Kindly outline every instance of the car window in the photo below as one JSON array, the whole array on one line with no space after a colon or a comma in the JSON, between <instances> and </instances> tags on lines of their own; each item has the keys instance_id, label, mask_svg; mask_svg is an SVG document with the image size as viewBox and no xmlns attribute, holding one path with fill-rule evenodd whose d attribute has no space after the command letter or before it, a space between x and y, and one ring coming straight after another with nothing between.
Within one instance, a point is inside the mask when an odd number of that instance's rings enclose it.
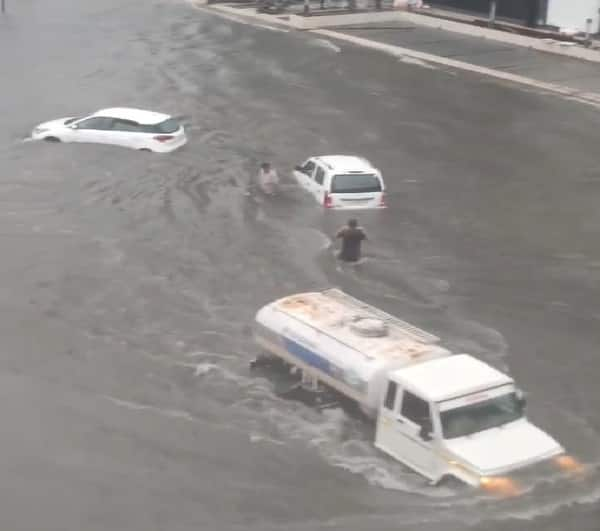
<instances>
[{"instance_id":1,"label":"car window","mask_svg":"<svg viewBox=\"0 0 600 531\"><path fill-rule=\"evenodd\" d=\"M164 121L157 124L140 124L138 129L142 132L153 134L171 134L176 132L181 126L176 120L172 119L168 119Z\"/></svg>"},{"instance_id":2,"label":"car window","mask_svg":"<svg viewBox=\"0 0 600 531\"><path fill-rule=\"evenodd\" d=\"M377 176L373 174L355 173L357 174L339 174L334 176L332 182L332 193L359 193L378 192L382 190L381 182Z\"/></svg>"},{"instance_id":3,"label":"car window","mask_svg":"<svg viewBox=\"0 0 600 531\"><path fill-rule=\"evenodd\" d=\"M180 128L180 124L176 120L172 119L168 119L154 126L156 131L163 134L168 134L176 132Z\"/></svg>"},{"instance_id":4,"label":"car window","mask_svg":"<svg viewBox=\"0 0 600 531\"><path fill-rule=\"evenodd\" d=\"M121 119L114 119L112 125L112 129L116 131L129 132L140 132L140 128L139 124L133 121Z\"/></svg>"},{"instance_id":5,"label":"car window","mask_svg":"<svg viewBox=\"0 0 600 531\"><path fill-rule=\"evenodd\" d=\"M319 184L322 185L324 180L325 175L325 171L319 166L316 171L315 177L315 181Z\"/></svg>"},{"instance_id":6,"label":"car window","mask_svg":"<svg viewBox=\"0 0 600 531\"><path fill-rule=\"evenodd\" d=\"M401 415L407 419L424 428L428 431L432 431L432 425L429 405L426 401L407 391L405 391L403 396L401 410Z\"/></svg>"},{"instance_id":7,"label":"car window","mask_svg":"<svg viewBox=\"0 0 600 531\"><path fill-rule=\"evenodd\" d=\"M77 129L81 129L90 130L88 129L97 130L111 130L112 120L113 119L104 117L92 117L81 121L76 124Z\"/></svg>"},{"instance_id":8,"label":"car window","mask_svg":"<svg viewBox=\"0 0 600 531\"><path fill-rule=\"evenodd\" d=\"M393 411L395 402L397 390L397 386L396 382L390 381L387 389L384 401L384 407Z\"/></svg>"}]
</instances>

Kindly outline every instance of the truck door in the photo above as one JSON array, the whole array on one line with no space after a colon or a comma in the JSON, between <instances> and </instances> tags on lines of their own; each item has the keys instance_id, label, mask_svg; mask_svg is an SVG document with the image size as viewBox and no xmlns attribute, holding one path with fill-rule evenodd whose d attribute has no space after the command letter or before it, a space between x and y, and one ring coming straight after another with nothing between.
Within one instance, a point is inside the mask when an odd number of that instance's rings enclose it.
<instances>
[{"instance_id":1,"label":"truck door","mask_svg":"<svg viewBox=\"0 0 600 531\"><path fill-rule=\"evenodd\" d=\"M416 395L406 390L402 390L397 383L390 381L384 401L380 411L376 439L376 446L430 479L434 480L438 479L442 464L434 446L432 417L429 403Z\"/></svg>"},{"instance_id":2,"label":"truck door","mask_svg":"<svg viewBox=\"0 0 600 531\"><path fill-rule=\"evenodd\" d=\"M437 474L436 465L437 457L432 446L433 429L432 418L429 403L411 392L404 390L400 400L400 409L396 425L399 437L403 438L407 453L407 460L416 469L433 479Z\"/></svg>"}]
</instances>

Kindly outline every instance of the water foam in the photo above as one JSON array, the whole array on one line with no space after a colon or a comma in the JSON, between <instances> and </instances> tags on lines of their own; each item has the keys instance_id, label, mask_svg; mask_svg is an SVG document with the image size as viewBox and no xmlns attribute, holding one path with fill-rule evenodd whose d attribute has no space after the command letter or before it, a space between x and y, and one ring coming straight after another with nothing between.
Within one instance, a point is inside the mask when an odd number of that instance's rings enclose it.
<instances>
[{"instance_id":1,"label":"water foam","mask_svg":"<svg viewBox=\"0 0 600 531\"><path fill-rule=\"evenodd\" d=\"M320 39L316 39L309 41L309 42L314 45L320 47L330 50L336 53L340 53L341 52L341 48L330 41L326 39L322 39L318 38Z\"/></svg>"},{"instance_id":2,"label":"water foam","mask_svg":"<svg viewBox=\"0 0 600 531\"><path fill-rule=\"evenodd\" d=\"M196 418L192 416L189 412L181 410L169 409L165 409L150 405L125 400L106 395L102 397L120 407L135 411L148 411L163 416L173 418L187 420L185 421L197 422Z\"/></svg>"}]
</instances>

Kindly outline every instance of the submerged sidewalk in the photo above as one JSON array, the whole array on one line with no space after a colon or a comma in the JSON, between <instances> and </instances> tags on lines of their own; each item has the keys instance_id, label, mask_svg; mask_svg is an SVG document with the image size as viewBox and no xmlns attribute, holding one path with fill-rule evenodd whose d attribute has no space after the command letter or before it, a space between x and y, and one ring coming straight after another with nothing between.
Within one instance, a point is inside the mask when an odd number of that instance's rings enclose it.
<instances>
[{"instance_id":1,"label":"submerged sidewalk","mask_svg":"<svg viewBox=\"0 0 600 531\"><path fill-rule=\"evenodd\" d=\"M344 14L303 16L288 13L274 14L257 13L256 6L245 4L216 4L201 6L206 0L193 0L198 6L230 19L265 27L277 27L284 31L307 31L334 40L347 42L353 45L377 50L402 59L410 59L473 73L524 86L578 101L600 108L600 51L577 48L575 52L588 54L592 59L584 60L533 49L524 44L538 40L518 35L501 36L503 40L485 38L489 29L475 28L466 33L462 24L458 32L454 26L447 30L423 22L424 18L433 21L432 17L418 16L414 23L412 14L404 11L372 12L359 12Z\"/></svg>"},{"instance_id":2,"label":"submerged sidewalk","mask_svg":"<svg viewBox=\"0 0 600 531\"><path fill-rule=\"evenodd\" d=\"M564 35L546 30L535 30L518 25L498 22L494 27L486 27L479 18L470 16L460 16L436 9L407 9L391 7L396 0L381 0L383 10L374 10L375 0L355 0L358 9L350 12L346 5L349 0L325 0L324 9L320 9L320 0L309 0L310 14L304 16L303 1L294 0L277 14L257 13L257 2L248 0L232 0L228 2L221 0L190 0L196 4L208 4L214 9L225 12L236 12L240 15L252 17L276 24L283 24L298 30L322 29L351 24L369 24L383 22L397 22L485 39L494 42L500 42L516 46L584 60L600 64L600 52L598 41L591 47L584 47L581 42L571 41Z\"/></svg>"},{"instance_id":3,"label":"submerged sidewalk","mask_svg":"<svg viewBox=\"0 0 600 531\"><path fill-rule=\"evenodd\" d=\"M343 34L401 47L449 59L461 61L478 66L527 77L544 82L569 87L582 92L590 91L600 93L600 64L546 53L510 44L437 29L417 26L401 22L388 22L337 27L329 29Z\"/></svg>"}]
</instances>

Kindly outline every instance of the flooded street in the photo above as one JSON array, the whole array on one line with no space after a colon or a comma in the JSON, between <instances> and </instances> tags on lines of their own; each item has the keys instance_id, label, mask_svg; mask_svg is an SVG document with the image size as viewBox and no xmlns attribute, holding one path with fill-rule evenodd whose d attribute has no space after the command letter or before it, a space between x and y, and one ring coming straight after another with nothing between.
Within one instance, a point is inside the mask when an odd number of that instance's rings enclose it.
<instances>
[{"instance_id":1,"label":"flooded street","mask_svg":"<svg viewBox=\"0 0 600 531\"><path fill-rule=\"evenodd\" d=\"M593 108L467 75L409 64L364 49L336 45L308 33L284 33L223 20L182 0L23 0L8 2L8 13L0 19L0 116L0 328L3 340L0 358L0 414L4 420L0 472L0 524L11 531L190 530L399 530L447 531L562 530L596 531L600 508L599 282L600 278L598 143L600 116ZM274 382L250 374L247 363L257 354L248 330L257 308L279 296L337 286L441 336L453 350L470 352L511 373L528 393L530 417L591 468L587 477L574 482L543 476L519 499L496 501L482 494L429 486L422 478L375 450L370 427L336 409L322 413L276 398ZM345 152L364 155L380 167L389 187L387 211L358 214L369 235L364 265L356 270L339 269L333 257L332 236L348 215L324 211L290 183L291 168L313 155ZM37 123L62 116L80 116L112 106L131 106L168 113L183 120L190 142L180 150L164 156L107 146L23 141ZM289 185L282 198L256 205L243 196L246 183L264 160L271 160Z\"/></svg>"}]
</instances>

